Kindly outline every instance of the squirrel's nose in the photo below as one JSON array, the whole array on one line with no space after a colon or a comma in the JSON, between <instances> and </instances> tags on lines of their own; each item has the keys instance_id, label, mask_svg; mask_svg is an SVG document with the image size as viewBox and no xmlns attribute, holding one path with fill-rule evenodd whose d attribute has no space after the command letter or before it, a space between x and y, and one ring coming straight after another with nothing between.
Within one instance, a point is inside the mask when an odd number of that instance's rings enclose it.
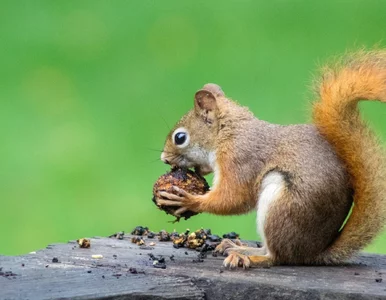
<instances>
[{"instance_id":1,"label":"squirrel's nose","mask_svg":"<svg viewBox=\"0 0 386 300\"><path fill-rule=\"evenodd\" d=\"M166 164L170 164L170 162L166 159L165 154L163 151L161 154L161 160Z\"/></svg>"}]
</instances>

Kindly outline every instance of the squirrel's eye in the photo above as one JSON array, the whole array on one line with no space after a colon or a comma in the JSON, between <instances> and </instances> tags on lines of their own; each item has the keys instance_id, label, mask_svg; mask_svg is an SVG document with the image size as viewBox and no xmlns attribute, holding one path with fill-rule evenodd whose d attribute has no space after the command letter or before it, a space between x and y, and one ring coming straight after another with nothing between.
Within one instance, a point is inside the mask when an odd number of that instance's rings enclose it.
<instances>
[{"instance_id":1,"label":"squirrel's eye","mask_svg":"<svg viewBox=\"0 0 386 300\"><path fill-rule=\"evenodd\" d=\"M187 137L186 133L184 132L179 132L175 134L174 140L176 145L181 145L186 141Z\"/></svg>"},{"instance_id":2,"label":"squirrel's eye","mask_svg":"<svg viewBox=\"0 0 386 300\"><path fill-rule=\"evenodd\" d=\"M189 134L185 128L181 127L175 130L172 136L172 140L175 145L179 148L183 148L186 147L189 143L190 139Z\"/></svg>"}]
</instances>

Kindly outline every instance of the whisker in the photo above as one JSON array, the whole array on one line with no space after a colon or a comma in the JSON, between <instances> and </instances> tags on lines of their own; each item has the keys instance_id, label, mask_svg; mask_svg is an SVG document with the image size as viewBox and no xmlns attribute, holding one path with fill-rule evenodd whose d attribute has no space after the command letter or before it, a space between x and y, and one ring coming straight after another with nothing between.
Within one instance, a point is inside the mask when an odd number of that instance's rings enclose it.
<instances>
[{"instance_id":1,"label":"whisker","mask_svg":"<svg viewBox=\"0 0 386 300\"><path fill-rule=\"evenodd\" d=\"M173 152L169 152L169 151L162 150L151 148L144 148L147 150L161 153L164 152L166 154L174 154Z\"/></svg>"},{"instance_id":2,"label":"whisker","mask_svg":"<svg viewBox=\"0 0 386 300\"><path fill-rule=\"evenodd\" d=\"M146 148L146 150L154 151L157 152L161 152L162 154L163 150L162 150L150 148Z\"/></svg>"},{"instance_id":3,"label":"whisker","mask_svg":"<svg viewBox=\"0 0 386 300\"><path fill-rule=\"evenodd\" d=\"M181 162L182 159L180 155L172 153L170 154L172 155L166 156L165 155L165 160L170 161L178 160L177 161L178 163Z\"/></svg>"},{"instance_id":4,"label":"whisker","mask_svg":"<svg viewBox=\"0 0 386 300\"><path fill-rule=\"evenodd\" d=\"M158 159L150 161L149 163L154 163L162 160L159 158Z\"/></svg>"},{"instance_id":5,"label":"whisker","mask_svg":"<svg viewBox=\"0 0 386 300\"><path fill-rule=\"evenodd\" d=\"M161 118L165 124L169 131L171 131L171 128L168 123L167 123L165 118L161 115L160 116Z\"/></svg>"},{"instance_id":6,"label":"whisker","mask_svg":"<svg viewBox=\"0 0 386 300\"><path fill-rule=\"evenodd\" d=\"M173 152L171 152L163 150L164 153L169 154L175 155L178 156Z\"/></svg>"}]
</instances>

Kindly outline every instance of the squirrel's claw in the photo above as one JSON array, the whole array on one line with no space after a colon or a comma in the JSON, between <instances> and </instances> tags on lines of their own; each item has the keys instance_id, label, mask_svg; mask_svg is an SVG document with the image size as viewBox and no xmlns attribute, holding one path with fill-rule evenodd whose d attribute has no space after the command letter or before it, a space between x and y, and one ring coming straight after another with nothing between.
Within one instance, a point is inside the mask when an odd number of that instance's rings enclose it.
<instances>
[{"instance_id":1,"label":"squirrel's claw","mask_svg":"<svg viewBox=\"0 0 386 300\"><path fill-rule=\"evenodd\" d=\"M225 259L223 263L224 266L233 269L231 268L241 267L245 269L250 267L250 260L247 255L244 255L235 251L231 251L227 257Z\"/></svg>"}]
</instances>

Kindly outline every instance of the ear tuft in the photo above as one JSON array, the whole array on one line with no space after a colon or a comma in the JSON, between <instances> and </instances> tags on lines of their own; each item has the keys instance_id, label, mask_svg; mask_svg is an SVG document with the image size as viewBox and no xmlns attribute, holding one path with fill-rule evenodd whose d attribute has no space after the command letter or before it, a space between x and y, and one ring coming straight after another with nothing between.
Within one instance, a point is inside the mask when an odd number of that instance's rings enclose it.
<instances>
[{"instance_id":1,"label":"ear tuft","mask_svg":"<svg viewBox=\"0 0 386 300\"><path fill-rule=\"evenodd\" d=\"M216 97L224 97L225 95L223 91L219 85L213 83L209 83L204 85L203 90L205 90L209 91Z\"/></svg>"}]
</instances>

